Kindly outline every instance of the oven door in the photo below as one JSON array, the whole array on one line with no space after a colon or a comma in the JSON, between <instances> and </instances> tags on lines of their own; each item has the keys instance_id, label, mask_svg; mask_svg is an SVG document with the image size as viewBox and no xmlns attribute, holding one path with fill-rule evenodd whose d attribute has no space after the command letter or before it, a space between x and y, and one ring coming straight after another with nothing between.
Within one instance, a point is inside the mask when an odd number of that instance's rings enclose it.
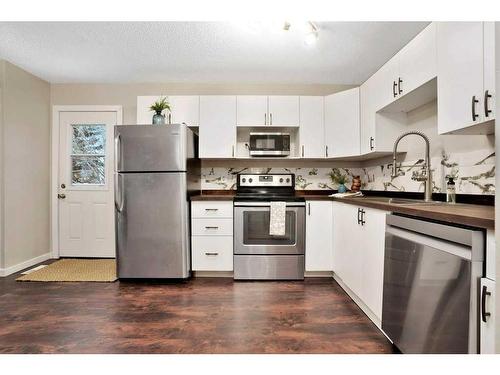
<instances>
[{"instance_id":1,"label":"oven door","mask_svg":"<svg viewBox=\"0 0 500 375\"><path fill-rule=\"evenodd\" d=\"M285 228L285 236L273 236L269 234L270 222L270 207L269 202L235 202L234 213L234 254L261 255L292 255L305 253L305 202L287 202Z\"/></svg>"}]
</instances>

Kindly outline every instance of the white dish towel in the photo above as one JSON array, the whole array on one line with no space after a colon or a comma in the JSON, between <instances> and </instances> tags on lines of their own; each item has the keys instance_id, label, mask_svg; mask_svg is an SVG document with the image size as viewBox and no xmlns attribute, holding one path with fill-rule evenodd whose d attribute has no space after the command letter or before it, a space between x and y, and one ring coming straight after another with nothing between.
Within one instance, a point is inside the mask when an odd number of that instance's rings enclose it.
<instances>
[{"instance_id":1,"label":"white dish towel","mask_svg":"<svg viewBox=\"0 0 500 375\"><path fill-rule=\"evenodd\" d=\"M286 207L286 202L281 202L275 201L277 202L270 202L270 223L269 234L272 236L284 236L285 234Z\"/></svg>"}]
</instances>

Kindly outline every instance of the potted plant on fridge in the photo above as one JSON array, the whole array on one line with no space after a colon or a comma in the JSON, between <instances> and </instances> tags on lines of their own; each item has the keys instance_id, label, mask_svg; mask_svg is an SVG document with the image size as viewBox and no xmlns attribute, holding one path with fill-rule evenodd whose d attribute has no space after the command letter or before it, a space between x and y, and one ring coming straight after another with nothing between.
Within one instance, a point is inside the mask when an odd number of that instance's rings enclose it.
<instances>
[{"instance_id":1,"label":"potted plant on fridge","mask_svg":"<svg viewBox=\"0 0 500 375\"><path fill-rule=\"evenodd\" d=\"M157 125L164 125L165 123L165 116L163 113L165 110L169 112L171 111L170 105L166 97L160 97L158 100L153 103L150 107L150 111L154 111L155 113L153 116L152 120L152 124Z\"/></svg>"}]
</instances>

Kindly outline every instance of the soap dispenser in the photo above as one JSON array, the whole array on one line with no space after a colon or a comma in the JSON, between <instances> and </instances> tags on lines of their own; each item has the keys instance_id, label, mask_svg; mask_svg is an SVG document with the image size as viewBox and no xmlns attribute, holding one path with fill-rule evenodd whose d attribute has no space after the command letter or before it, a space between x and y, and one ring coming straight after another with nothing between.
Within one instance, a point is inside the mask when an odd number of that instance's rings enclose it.
<instances>
[{"instance_id":1,"label":"soap dispenser","mask_svg":"<svg viewBox=\"0 0 500 375\"><path fill-rule=\"evenodd\" d=\"M453 176L448 176L448 181L446 185L446 199L447 203L452 203L452 204L456 203L456 188Z\"/></svg>"}]
</instances>

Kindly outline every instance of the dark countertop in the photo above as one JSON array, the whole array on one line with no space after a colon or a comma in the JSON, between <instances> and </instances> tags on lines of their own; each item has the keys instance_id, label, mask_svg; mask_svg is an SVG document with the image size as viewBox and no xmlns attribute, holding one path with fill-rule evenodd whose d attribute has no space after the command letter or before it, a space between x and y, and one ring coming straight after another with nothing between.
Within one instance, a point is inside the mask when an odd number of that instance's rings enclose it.
<instances>
[{"instance_id":1,"label":"dark countertop","mask_svg":"<svg viewBox=\"0 0 500 375\"><path fill-rule=\"evenodd\" d=\"M466 225L488 229L494 229L495 225L495 210L494 206L458 203L456 204L448 204L441 202L434 204L396 204L381 200L375 196L369 196L350 198L334 198L324 194L306 194L299 192L296 194L302 196L307 200L327 200L365 207L373 208L392 212L457 224ZM233 200L235 191L209 191L202 194L191 197L191 201L229 201Z\"/></svg>"}]
</instances>

